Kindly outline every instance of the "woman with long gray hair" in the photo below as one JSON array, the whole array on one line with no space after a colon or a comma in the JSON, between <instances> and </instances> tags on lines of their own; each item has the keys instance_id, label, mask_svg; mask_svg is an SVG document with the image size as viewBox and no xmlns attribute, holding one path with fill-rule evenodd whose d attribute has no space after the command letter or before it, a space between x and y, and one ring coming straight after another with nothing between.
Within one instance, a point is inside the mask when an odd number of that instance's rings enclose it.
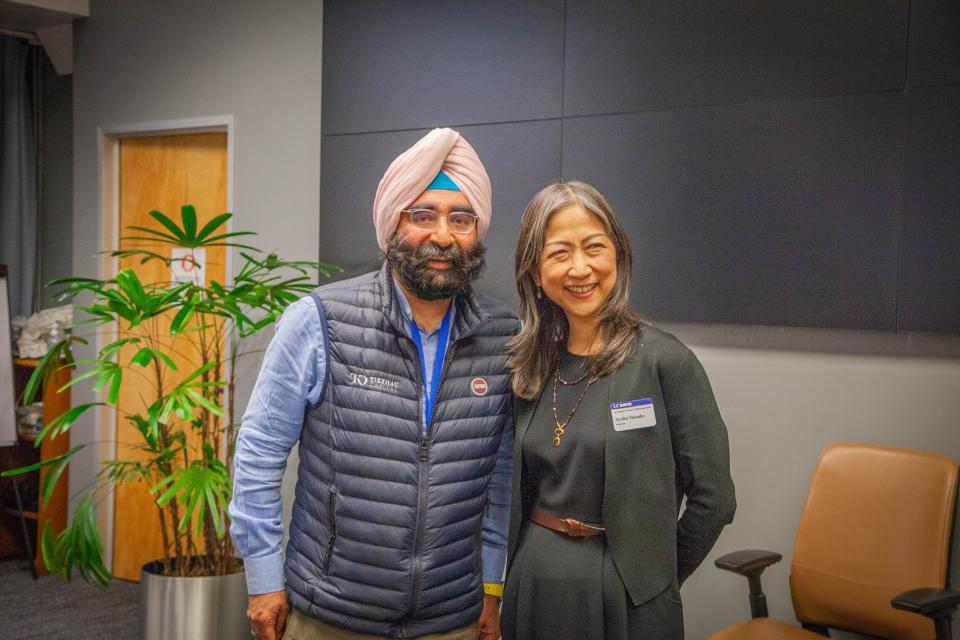
<instances>
[{"instance_id":1,"label":"woman with long gray hair","mask_svg":"<svg viewBox=\"0 0 960 640\"><path fill-rule=\"evenodd\" d=\"M631 248L626 232L602 194L583 182L557 182L535 195L524 213L516 253L516 276L523 326L509 346L513 392L519 397L514 448L513 495L501 628L505 640L571 639L670 640L684 637L680 586L702 561L735 511L726 431L704 370L692 352L674 337L643 320L630 308Z\"/></svg>"}]
</instances>

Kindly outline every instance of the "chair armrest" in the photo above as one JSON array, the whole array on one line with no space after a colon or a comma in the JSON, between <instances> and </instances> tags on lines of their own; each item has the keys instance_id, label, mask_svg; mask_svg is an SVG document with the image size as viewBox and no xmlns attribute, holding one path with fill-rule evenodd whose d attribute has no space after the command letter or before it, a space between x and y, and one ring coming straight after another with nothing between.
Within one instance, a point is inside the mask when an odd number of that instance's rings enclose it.
<instances>
[{"instance_id":1,"label":"chair armrest","mask_svg":"<svg viewBox=\"0 0 960 640\"><path fill-rule=\"evenodd\" d=\"M760 577L765 568L781 560L783 556L779 553L762 550L741 550L723 555L715 560L715 564L718 568L736 573L747 577L749 585L749 599L752 618L768 617L768 612L766 598L762 589Z\"/></svg>"},{"instance_id":2,"label":"chair armrest","mask_svg":"<svg viewBox=\"0 0 960 640\"><path fill-rule=\"evenodd\" d=\"M715 560L715 564L718 568L729 571L748 577L760 575L766 567L776 563L782 559L782 555L778 553L764 550L740 550L723 555Z\"/></svg>"},{"instance_id":3,"label":"chair armrest","mask_svg":"<svg viewBox=\"0 0 960 640\"><path fill-rule=\"evenodd\" d=\"M932 619L934 623L936 640L951 640L953 636L951 621L952 615L960 603L960 591L950 589L934 588L920 588L898 594L891 601L891 605L895 608L923 615Z\"/></svg>"},{"instance_id":4,"label":"chair armrest","mask_svg":"<svg viewBox=\"0 0 960 640\"><path fill-rule=\"evenodd\" d=\"M951 613L960 603L960 591L950 589L932 588L921 588L901 593L891 599L892 607L928 616L934 616L943 613Z\"/></svg>"}]
</instances>

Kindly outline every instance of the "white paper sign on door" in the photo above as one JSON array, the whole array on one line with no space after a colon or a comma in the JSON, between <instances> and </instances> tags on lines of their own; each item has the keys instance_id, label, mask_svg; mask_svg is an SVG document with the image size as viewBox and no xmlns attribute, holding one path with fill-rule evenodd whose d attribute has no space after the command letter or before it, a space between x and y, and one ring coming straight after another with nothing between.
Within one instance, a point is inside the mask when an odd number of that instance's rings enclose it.
<instances>
[{"instance_id":1,"label":"white paper sign on door","mask_svg":"<svg viewBox=\"0 0 960 640\"><path fill-rule=\"evenodd\" d=\"M172 248L171 277L173 283L191 282L199 286L205 286L205 249L201 248L192 249L184 248Z\"/></svg>"}]
</instances>

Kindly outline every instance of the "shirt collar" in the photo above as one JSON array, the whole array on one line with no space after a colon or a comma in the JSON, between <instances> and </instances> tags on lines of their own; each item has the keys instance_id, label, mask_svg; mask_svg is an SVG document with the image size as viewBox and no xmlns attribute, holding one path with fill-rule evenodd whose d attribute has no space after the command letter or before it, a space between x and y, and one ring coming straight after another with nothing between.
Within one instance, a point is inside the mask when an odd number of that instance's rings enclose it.
<instances>
[{"instance_id":1,"label":"shirt collar","mask_svg":"<svg viewBox=\"0 0 960 640\"><path fill-rule=\"evenodd\" d=\"M404 319L408 325L414 322L411 306L404 292L393 277L392 282L399 306ZM453 296L447 314L450 316L451 324L455 316L456 300L455 296ZM439 325L432 332L423 336L427 338L434 336L439 330Z\"/></svg>"}]
</instances>

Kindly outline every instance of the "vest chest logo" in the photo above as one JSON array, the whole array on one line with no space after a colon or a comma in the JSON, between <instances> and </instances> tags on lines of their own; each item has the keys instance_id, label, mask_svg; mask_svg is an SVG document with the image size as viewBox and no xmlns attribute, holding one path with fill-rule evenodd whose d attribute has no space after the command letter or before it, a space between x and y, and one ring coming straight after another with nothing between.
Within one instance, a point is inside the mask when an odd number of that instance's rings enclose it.
<instances>
[{"instance_id":1,"label":"vest chest logo","mask_svg":"<svg viewBox=\"0 0 960 640\"><path fill-rule=\"evenodd\" d=\"M348 372L348 377L350 384L357 386L373 387L392 392L397 392L399 385L399 381L376 376L370 376L353 372Z\"/></svg>"},{"instance_id":2,"label":"vest chest logo","mask_svg":"<svg viewBox=\"0 0 960 640\"><path fill-rule=\"evenodd\" d=\"M485 379L480 377L476 377L471 380L470 385L471 390L474 395L478 396L482 396L486 395L489 389L488 383Z\"/></svg>"}]
</instances>

